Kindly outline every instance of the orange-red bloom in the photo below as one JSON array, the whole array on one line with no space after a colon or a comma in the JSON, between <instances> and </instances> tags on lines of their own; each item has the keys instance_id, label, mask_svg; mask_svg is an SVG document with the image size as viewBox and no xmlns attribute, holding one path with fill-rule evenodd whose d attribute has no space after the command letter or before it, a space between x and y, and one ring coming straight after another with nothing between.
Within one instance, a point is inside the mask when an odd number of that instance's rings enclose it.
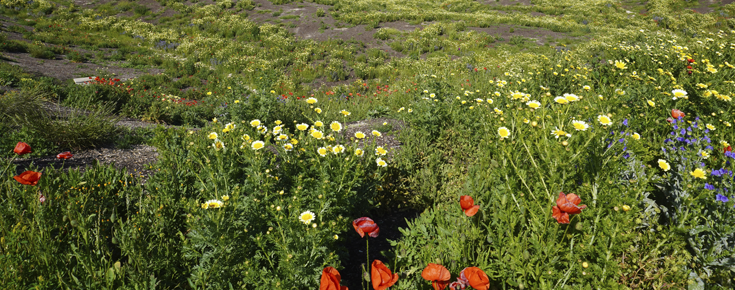
<instances>
[{"instance_id":1,"label":"orange-red bloom","mask_svg":"<svg viewBox=\"0 0 735 290\"><path fill-rule=\"evenodd\" d=\"M362 238L367 233L370 237L377 238L379 233L379 228L375 222L371 219L367 217L362 217L357 219L352 222L354 228L357 232Z\"/></svg>"},{"instance_id":2,"label":"orange-red bloom","mask_svg":"<svg viewBox=\"0 0 735 290\"><path fill-rule=\"evenodd\" d=\"M460 275L459 279L462 280L465 284L469 284L472 287L477 290L488 290L490 286L489 279L487 275L480 268L476 267L469 267L464 269L463 269Z\"/></svg>"},{"instance_id":3,"label":"orange-red bloom","mask_svg":"<svg viewBox=\"0 0 735 290\"><path fill-rule=\"evenodd\" d=\"M398 274L393 274L382 262L378 260L374 260L371 266L371 279L372 285L375 290L383 290L395 284L398 279Z\"/></svg>"},{"instance_id":4,"label":"orange-red bloom","mask_svg":"<svg viewBox=\"0 0 735 290\"><path fill-rule=\"evenodd\" d=\"M15 177L13 178L21 184L35 186L38 182L42 174L43 173L31 171L26 171Z\"/></svg>"},{"instance_id":5,"label":"orange-red bloom","mask_svg":"<svg viewBox=\"0 0 735 290\"><path fill-rule=\"evenodd\" d=\"M57 154L57 159L69 159L73 157L73 155L68 151L66 152L64 152Z\"/></svg>"},{"instance_id":6,"label":"orange-red bloom","mask_svg":"<svg viewBox=\"0 0 735 290\"><path fill-rule=\"evenodd\" d=\"M22 142L18 142L14 149L14 152L19 155L22 155L33 152L32 151L30 145L29 145L26 143Z\"/></svg>"},{"instance_id":7,"label":"orange-red bloom","mask_svg":"<svg viewBox=\"0 0 735 290\"><path fill-rule=\"evenodd\" d=\"M480 207L479 205L474 205L474 201L472 197L465 195L464 195L460 197L460 204L463 211L468 217L474 216L478 211Z\"/></svg>"},{"instance_id":8,"label":"orange-red bloom","mask_svg":"<svg viewBox=\"0 0 735 290\"><path fill-rule=\"evenodd\" d=\"M676 109L672 109L671 114L672 118L676 119L685 117L685 114L681 111Z\"/></svg>"},{"instance_id":9,"label":"orange-red bloom","mask_svg":"<svg viewBox=\"0 0 735 290\"><path fill-rule=\"evenodd\" d=\"M582 209L586 208L586 205L578 205L581 203L581 199L575 194L571 193L566 195L561 191L558 198L556 201L557 205L552 208L552 216L556 219L558 223L565 224L569 224L569 214L577 214L581 213Z\"/></svg>"},{"instance_id":10,"label":"orange-red bloom","mask_svg":"<svg viewBox=\"0 0 735 290\"><path fill-rule=\"evenodd\" d=\"M450 273L444 266L432 263L429 263L427 267L422 271L422 278L423 278L432 282L432 287L436 290L441 290L445 289L448 284L451 277Z\"/></svg>"},{"instance_id":11,"label":"orange-red bloom","mask_svg":"<svg viewBox=\"0 0 735 290\"><path fill-rule=\"evenodd\" d=\"M340 273L334 268L330 266L323 269L323 270L320 282L320 286L319 290L348 290L347 286L340 286L341 277Z\"/></svg>"}]
</instances>

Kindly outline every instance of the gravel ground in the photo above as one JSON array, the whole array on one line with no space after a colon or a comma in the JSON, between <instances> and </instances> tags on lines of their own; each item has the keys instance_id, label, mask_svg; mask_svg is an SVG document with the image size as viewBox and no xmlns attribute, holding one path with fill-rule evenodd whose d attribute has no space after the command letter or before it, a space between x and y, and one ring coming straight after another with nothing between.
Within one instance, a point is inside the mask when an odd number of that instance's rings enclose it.
<instances>
[{"instance_id":1,"label":"gravel ground","mask_svg":"<svg viewBox=\"0 0 735 290\"><path fill-rule=\"evenodd\" d=\"M30 168L32 164L41 171L45 168L52 167L58 169L78 169L83 172L90 167L96 162L103 164L110 164L119 169L125 168L130 173L137 177L141 178L143 184L153 174L150 165L156 162L158 154L156 148L148 145L135 145L128 149L122 149L111 147L104 147L85 150L77 152L72 152L73 158L66 160L58 160L55 155L37 158L17 159L12 162L16 165L16 175Z\"/></svg>"}]
</instances>

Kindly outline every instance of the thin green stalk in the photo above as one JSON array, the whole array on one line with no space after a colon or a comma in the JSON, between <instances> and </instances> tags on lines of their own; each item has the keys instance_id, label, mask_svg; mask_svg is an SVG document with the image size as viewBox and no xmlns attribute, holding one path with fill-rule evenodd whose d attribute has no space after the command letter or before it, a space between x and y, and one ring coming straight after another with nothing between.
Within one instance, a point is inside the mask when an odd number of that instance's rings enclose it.
<instances>
[{"instance_id":1,"label":"thin green stalk","mask_svg":"<svg viewBox=\"0 0 735 290\"><path fill-rule=\"evenodd\" d=\"M366 237L366 252L367 262L365 268L365 272L368 273L368 270L370 266L369 251L369 237ZM363 289L369 289L369 282L366 281L366 287Z\"/></svg>"}]
</instances>

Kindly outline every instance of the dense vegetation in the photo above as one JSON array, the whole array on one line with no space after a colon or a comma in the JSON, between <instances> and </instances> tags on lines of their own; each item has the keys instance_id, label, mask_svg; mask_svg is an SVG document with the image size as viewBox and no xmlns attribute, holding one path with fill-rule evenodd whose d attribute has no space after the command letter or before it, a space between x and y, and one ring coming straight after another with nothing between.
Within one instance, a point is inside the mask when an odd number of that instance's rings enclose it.
<instances>
[{"instance_id":1,"label":"dense vegetation","mask_svg":"<svg viewBox=\"0 0 735 290\"><path fill-rule=\"evenodd\" d=\"M645 2L531 0L531 4L461 0L444 1L326 0L311 2L234 0L202 1L113 1L81 7L72 1L0 0L3 27L0 44L4 62L0 64L0 144L3 158L0 182L0 285L7 289L314 289L339 270L342 284L355 289L443 289L465 270L474 289L731 289L735 283L735 232L733 182L735 39L735 4L706 7L696 2L657 0ZM16 172L13 160L129 142L144 142L159 149L156 173L144 183L129 172L100 164L83 172L31 167L38 174ZM111 70L98 72L90 85L78 85L36 75L9 64L13 56L27 54L39 60L103 64L121 68L159 69L162 73L121 80ZM383 237L369 219L407 210L416 213L385 252L370 251ZM184 127L157 129L133 140L114 126L118 115ZM313 40L292 30L320 22L318 31L335 37ZM62 118L44 112L51 103L87 111ZM354 132L359 120L379 118L386 122ZM382 138L398 138L400 146L383 146ZM296 14L298 8L316 10L313 15ZM355 32L349 40L333 31ZM365 247L367 258L349 249ZM388 121L406 124L401 131ZM445 268L452 278L440 276Z\"/></svg>"}]
</instances>

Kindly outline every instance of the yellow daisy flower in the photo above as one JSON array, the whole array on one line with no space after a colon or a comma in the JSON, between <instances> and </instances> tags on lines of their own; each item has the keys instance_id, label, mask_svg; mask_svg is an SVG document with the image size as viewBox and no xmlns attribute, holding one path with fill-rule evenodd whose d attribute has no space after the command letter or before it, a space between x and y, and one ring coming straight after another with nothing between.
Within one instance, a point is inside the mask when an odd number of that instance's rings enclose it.
<instances>
[{"instance_id":1,"label":"yellow daisy flower","mask_svg":"<svg viewBox=\"0 0 735 290\"><path fill-rule=\"evenodd\" d=\"M323 157L327 155L328 151L327 148L323 147L319 147L317 150L318 154Z\"/></svg>"},{"instance_id":2,"label":"yellow daisy flower","mask_svg":"<svg viewBox=\"0 0 735 290\"><path fill-rule=\"evenodd\" d=\"M498 134L502 140L503 139L508 138L510 135L510 130L505 127L501 127L499 128L498 129Z\"/></svg>"},{"instance_id":3,"label":"yellow daisy flower","mask_svg":"<svg viewBox=\"0 0 735 290\"><path fill-rule=\"evenodd\" d=\"M693 177L702 179L706 180L707 179L705 171L702 169L698 168L691 172L690 173Z\"/></svg>"},{"instance_id":4,"label":"yellow daisy flower","mask_svg":"<svg viewBox=\"0 0 735 290\"><path fill-rule=\"evenodd\" d=\"M666 161L662 159L659 159L658 162L659 167L663 170L665 171L669 171L671 168L670 164Z\"/></svg>"},{"instance_id":5,"label":"yellow daisy flower","mask_svg":"<svg viewBox=\"0 0 735 290\"><path fill-rule=\"evenodd\" d=\"M525 104L531 108L536 109L540 107L541 105L541 103L535 100L525 103Z\"/></svg>"},{"instance_id":6,"label":"yellow daisy flower","mask_svg":"<svg viewBox=\"0 0 735 290\"><path fill-rule=\"evenodd\" d=\"M317 139L322 139L324 136L323 132L319 130L314 130L309 134L313 137Z\"/></svg>"},{"instance_id":7,"label":"yellow daisy flower","mask_svg":"<svg viewBox=\"0 0 735 290\"><path fill-rule=\"evenodd\" d=\"M264 142L262 141L256 141L251 144L251 148L254 150L258 150L263 148L264 146Z\"/></svg>"},{"instance_id":8,"label":"yellow daisy flower","mask_svg":"<svg viewBox=\"0 0 735 290\"><path fill-rule=\"evenodd\" d=\"M331 130L335 131L336 132L340 132L342 129L342 124L337 121L333 121L330 125Z\"/></svg>"},{"instance_id":9,"label":"yellow daisy flower","mask_svg":"<svg viewBox=\"0 0 735 290\"><path fill-rule=\"evenodd\" d=\"M578 131L584 131L588 129L589 127L589 126L586 122L577 120L573 120L572 123L573 127Z\"/></svg>"},{"instance_id":10,"label":"yellow daisy flower","mask_svg":"<svg viewBox=\"0 0 735 290\"><path fill-rule=\"evenodd\" d=\"M612 122L610 118L608 116L604 115L599 115L598 118L597 117L599 123L605 126L608 126L612 124Z\"/></svg>"}]
</instances>

